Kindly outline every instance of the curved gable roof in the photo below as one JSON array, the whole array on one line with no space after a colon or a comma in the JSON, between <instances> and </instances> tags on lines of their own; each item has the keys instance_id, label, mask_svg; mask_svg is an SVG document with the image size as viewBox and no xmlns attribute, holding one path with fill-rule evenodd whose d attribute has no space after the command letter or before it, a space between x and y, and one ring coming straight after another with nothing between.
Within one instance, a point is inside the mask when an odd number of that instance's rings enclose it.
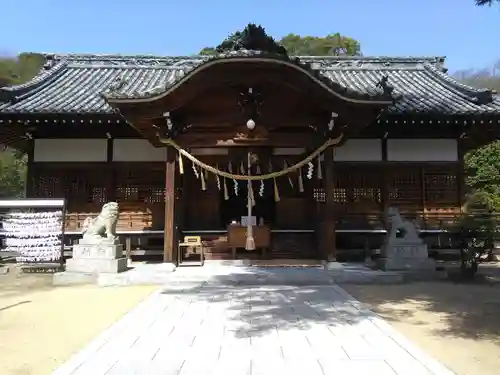
<instances>
[{"instance_id":1,"label":"curved gable roof","mask_svg":"<svg viewBox=\"0 0 500 375\"><path fill-rule=\"evenodd\" d=\"M0 88L0 114L19 113L60 114L111 114L115 112L106 101L102 94L112 92L115 97L143 97L163 91L197 67L211 59L207 56L177 57L102 55L79 55L46 55L48 63L38 75L23 85ZM496 115L500 114L500 97L487 90L476 89L462 84L446 74L443 68L444 57L298 57L301 64L305 64L320 77L335 86L342 87L351 95L367 98L379 98L383 93L379 83L386 75L395 95L400 97L385 113L393 114Z\"/></svg>"}]
</instances>

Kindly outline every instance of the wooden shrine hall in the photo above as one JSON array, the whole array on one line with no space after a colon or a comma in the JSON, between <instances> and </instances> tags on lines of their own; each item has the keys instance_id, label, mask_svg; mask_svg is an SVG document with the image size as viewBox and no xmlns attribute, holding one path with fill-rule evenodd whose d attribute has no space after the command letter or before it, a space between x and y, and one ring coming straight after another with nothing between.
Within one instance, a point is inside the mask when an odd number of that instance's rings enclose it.
<instances>
[{"instance_id":1,"label":"wooden shrine hall","mask_svg":"<svg viewBox=\"0 0 500 375\"><path fill-rule=\"evenodd\" d=\"M0 88L0 137L4 143L28 152L27 197L67 199L66 232L79 233L85 217L97 215L104 203L117 200L121 209L117 232L127 236L135 249L138 237L145 252L157 246L166 262L178 261L177 245L186 235L202 236L206 259L261 258L336 260L341 252L365 248L367 235L384 232L383 212L394 205L407 217L419 220L423 229L431 234L460 212L465 194L463 183L463 153L495 138L500 115L500 99L489 90L479 90L459 83L445 73L444 58L291 57L280 45L242 37L236 44L218 50L215 56L173 57L91 55L45 55L46 63L38 75L23 85ZM257 250L245 249L250 227Z\"/></svg>"}]
</instances>

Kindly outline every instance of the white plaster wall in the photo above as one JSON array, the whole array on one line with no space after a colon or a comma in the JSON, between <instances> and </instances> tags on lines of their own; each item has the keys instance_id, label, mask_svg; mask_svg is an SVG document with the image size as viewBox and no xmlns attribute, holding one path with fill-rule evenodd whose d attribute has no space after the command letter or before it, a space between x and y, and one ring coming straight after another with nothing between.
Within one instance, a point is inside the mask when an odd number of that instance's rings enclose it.
<instances>
[{"instance_id":1,"label":"white plaster wall","mask_svg":"<svg viewBox=\"0 0 500 375\"><path fill-rule=\"evenodd\" d=\"M105 162L107 159L107 139L35 139L34 144L34 162Z\"/></svg>"},{"instance_id":2,"label":"white plaster wall","mask_svg":"<svg viewBox=\"0 0 500 375\"><path fill-rule=\"evenodd\" d=\"M441 161L458 161L458 150L457 141L453 139L389 139L387 143L387 157L388 161L407 161L412 162Z\"/></svg>"},{"instance_id":3,"label":"white plaster wall","mask_svg":"<svg viewBox=\"0 0 500 375\"><path fill-rule=\"evenodd\" d=\"M113 161L120 162L145 162L166 161L166 147L157 148L152 145L148 140L142 139L113 139Z\"/></svg>"},{"instance_id":4,"label":"white plaster wall","mask_svg":"<svg viewBox=\"0 0 500 375\"><path fill-rule=\"evenodd\" d=\"M334 148L334 161L382 161L382 141L379 139L348 139L342 146Z\"/></svg>"}]
</instances>

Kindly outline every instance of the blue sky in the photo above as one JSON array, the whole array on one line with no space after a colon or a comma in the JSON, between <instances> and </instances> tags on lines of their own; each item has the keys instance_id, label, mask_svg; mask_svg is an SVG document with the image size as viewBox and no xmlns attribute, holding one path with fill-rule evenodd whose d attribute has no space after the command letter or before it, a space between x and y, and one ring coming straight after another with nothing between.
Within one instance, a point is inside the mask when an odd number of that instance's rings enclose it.
<instances>
[{"instance_id":1,"label":"blue sky","mask_svg":"<svg viewBox=\"0 0 500 375\"><path fill-rule=\"evenodd\" d=\"M359 40L364 54L384 56L417 55L447 55L447 66L452 70L487 67L500 57L500 51L497 46L500 39L500 7L479 8L474 5L474 0L343 0L282 0L220 1L118 0L24 0L4 2L0 34L0 52L12 54L24 51L69 53L67 52L181 55L195 54L204 46L215 45L231 32L243 28L248 22L261 23L271 35L278 38L288 33L319 36L337 32Z\"/></svg>"}]
</instances>

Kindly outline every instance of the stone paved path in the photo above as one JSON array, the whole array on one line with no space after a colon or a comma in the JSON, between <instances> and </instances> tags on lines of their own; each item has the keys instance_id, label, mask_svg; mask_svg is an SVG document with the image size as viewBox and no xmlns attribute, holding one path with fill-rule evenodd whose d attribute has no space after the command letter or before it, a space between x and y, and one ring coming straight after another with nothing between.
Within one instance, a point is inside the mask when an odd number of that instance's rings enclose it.
<instances>
[{"instance_id":1,"label":"stone paved path","mask_svg":"<svg viewBox=\"0 0 500 375\"><path fill-rule=\"evenodd\" d=\"M296 374L319 375L339 374L402 375L454 375L450 371L415 347L389 325L336 285L267 285L245 285L237 286L218 283L179 284L164 288L147 299L56 371L52 375L98 375L215 374L219 375Z\"/></svg>"}]
</instances>

